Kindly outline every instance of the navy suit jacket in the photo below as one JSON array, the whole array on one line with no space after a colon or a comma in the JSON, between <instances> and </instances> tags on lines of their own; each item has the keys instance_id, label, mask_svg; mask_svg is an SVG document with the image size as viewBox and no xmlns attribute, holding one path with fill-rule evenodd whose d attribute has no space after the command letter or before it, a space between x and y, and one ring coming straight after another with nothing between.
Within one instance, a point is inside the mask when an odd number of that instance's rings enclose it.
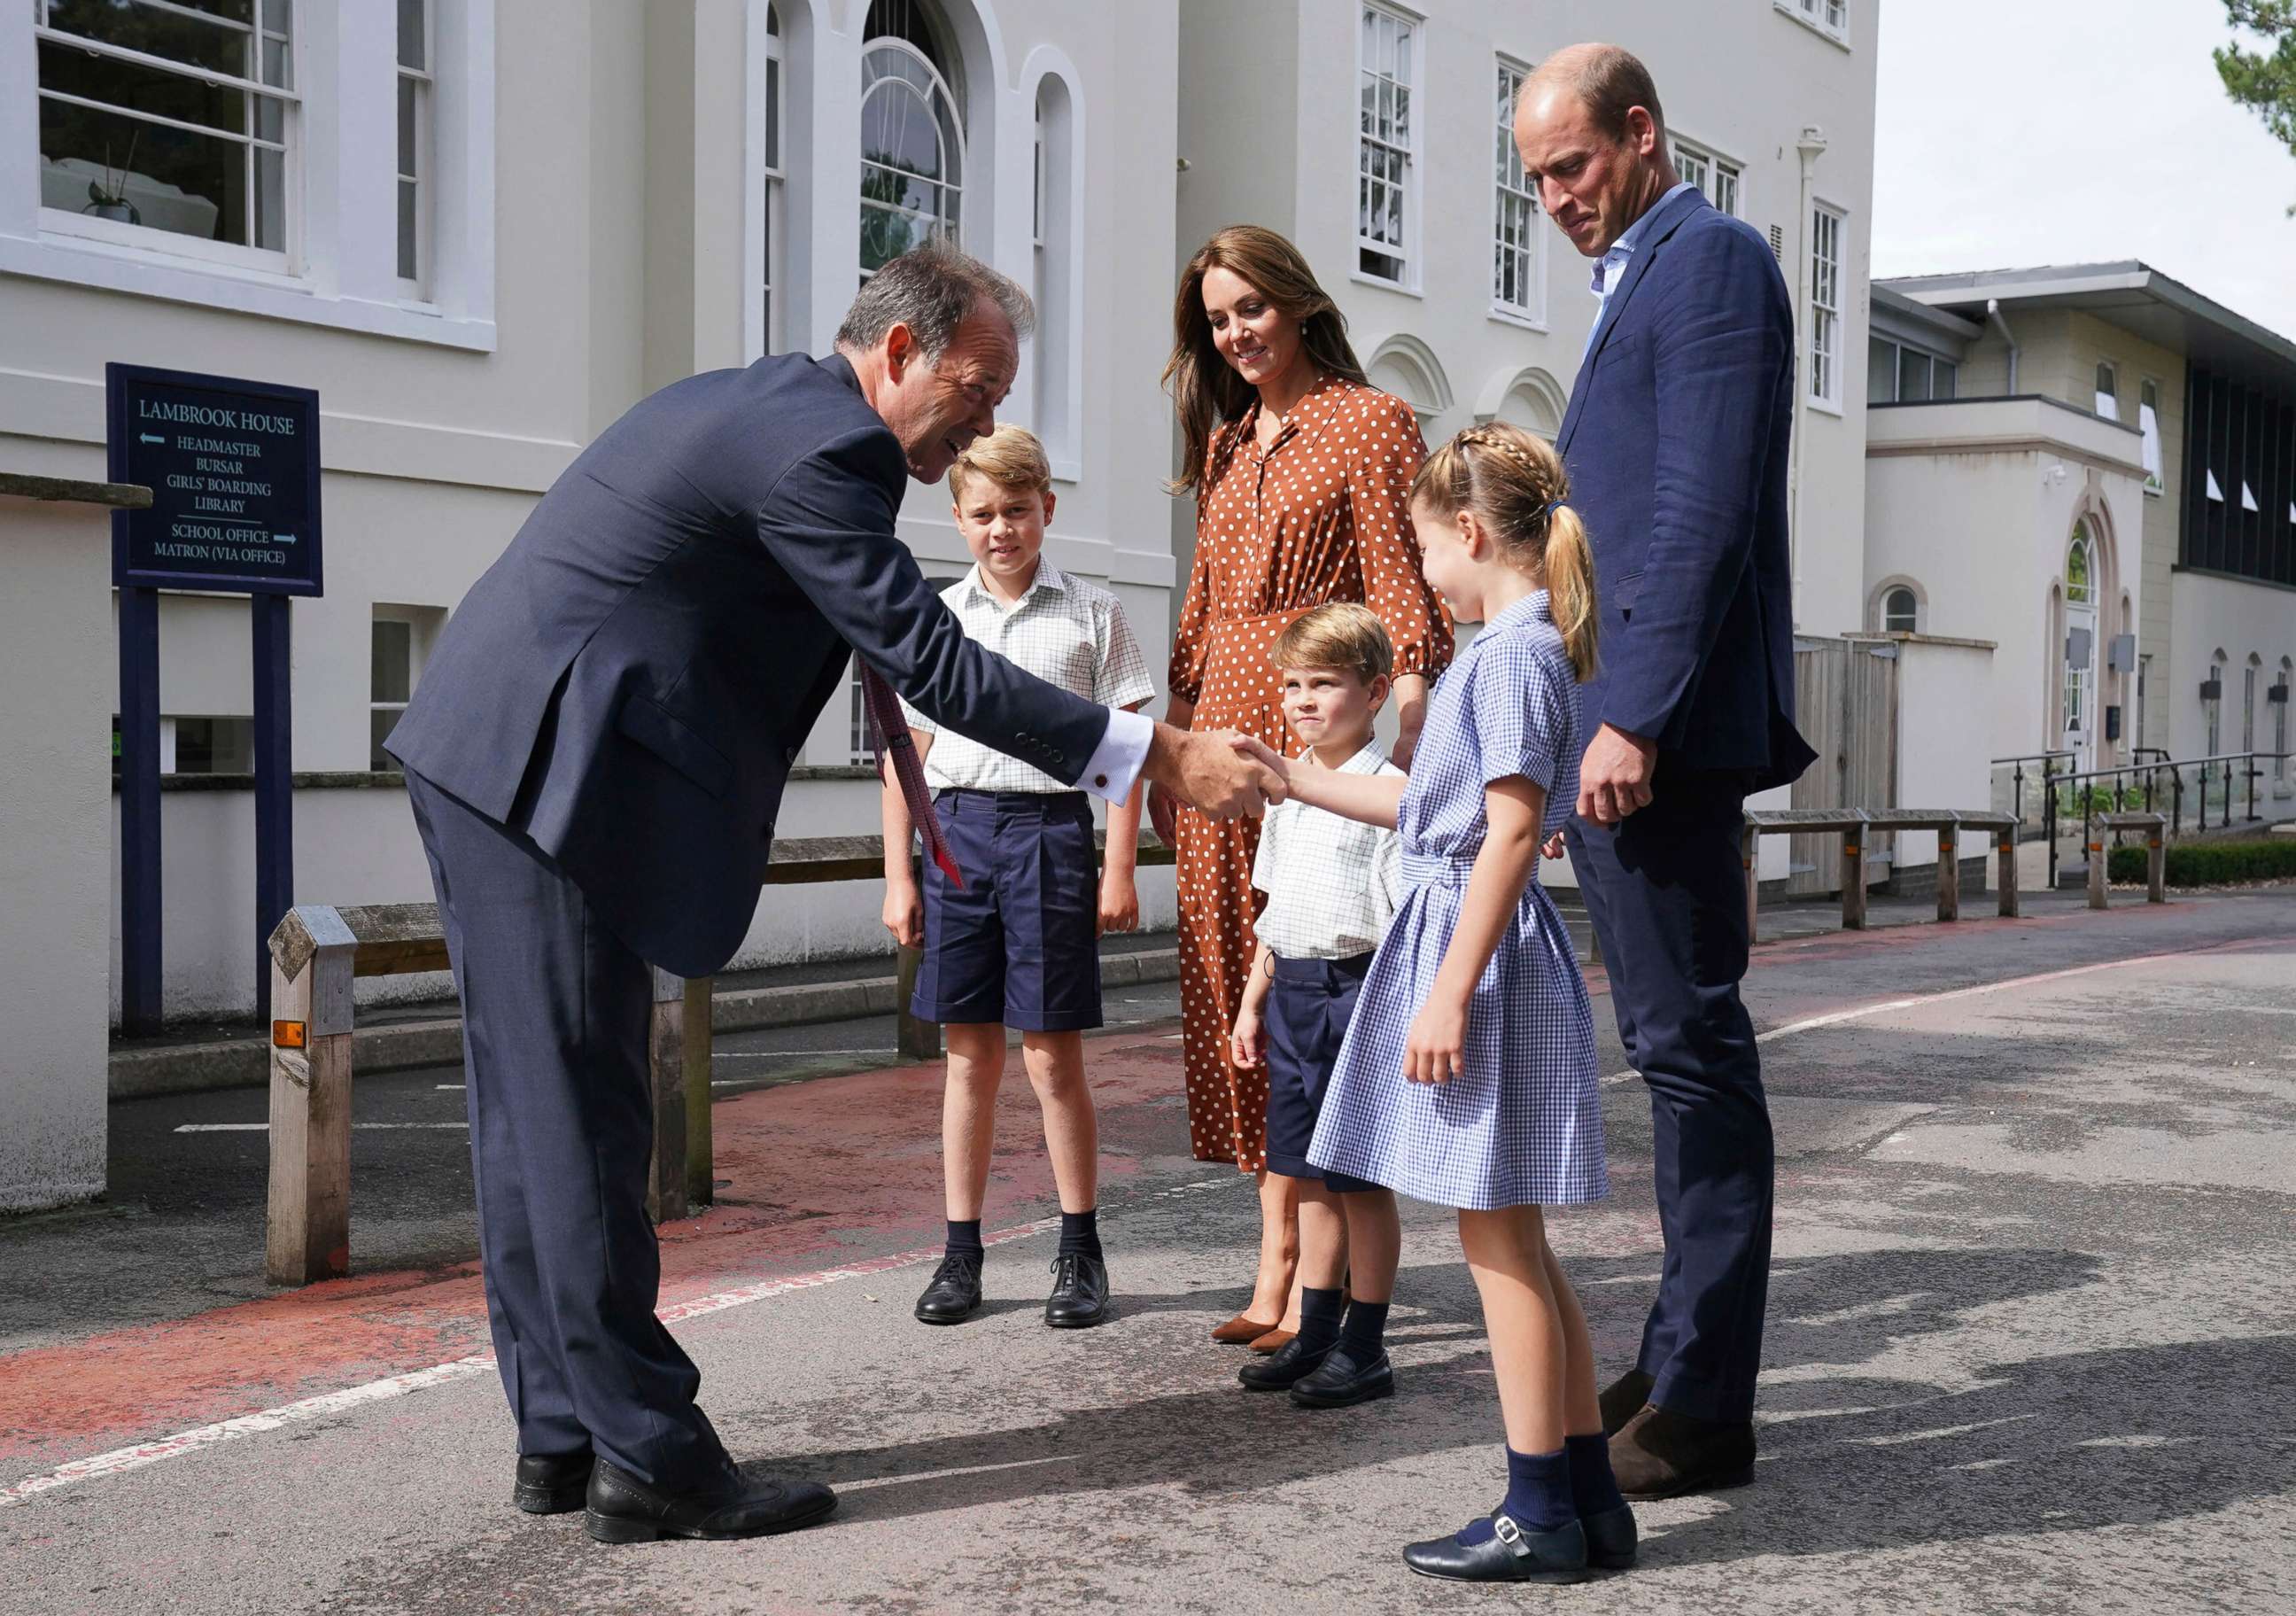
<instances>
[{"instance_id":1,"label":"navy suit jacket","mask_svg":"<svg viewBox=\"0 0 2296 1616\"><path fill-rule=\"evenodd\" d=\"M1662 767L1748 772L1756 791L1795 779L1816 756L1795 728L1787 480L1794 395L1794 334L1788 290L1767 245L1752 228L1689 192L1655 208L1610 300L1598 337L1580 368L1557 441L1571 481L1570 501L1589 529L1601 612L1600 666L1585 695L1588 720L1656 740Z\"/></svg>"},{"instance_id":2,"label":"navy suit jacket","mask_svg":"<svg viewBox=\"0 0 2296 1616\"><path fill-rule=\"evenodd\" d=\"M681 381L644 399L594 441L561 476L451 618L387 747L406 767L498 823L529 835L573 878L613 931L649 962L687 977L714 972L738 947L754 912L789 768L856 652L938 724L1075 782L1103 739L1110 713L1028 675L967 638L894 531L906 472L900 445L865 401L847 361L788 355Z\"/></svg>"}]
</instances>

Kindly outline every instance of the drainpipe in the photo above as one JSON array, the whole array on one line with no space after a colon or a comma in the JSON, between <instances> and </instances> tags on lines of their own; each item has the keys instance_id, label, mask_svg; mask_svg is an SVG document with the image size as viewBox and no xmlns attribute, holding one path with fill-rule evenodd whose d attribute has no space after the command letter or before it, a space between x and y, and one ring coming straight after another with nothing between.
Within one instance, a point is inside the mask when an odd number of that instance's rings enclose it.
<instances>
[{"instance_id":1,"label":"drainpipe","mask_svg":"<svg viewBox=\"0 0 2296 1616\"><path fill-rule=\"evenodd\" d=\"M2005 394L2014 397L2018 391L2019 361L2019 348L2002 313L1997 299L1988 299L1987 308L1988 321L1999 333L2007 348Z\"/></svg>"},{"instance_id":2,"label":"drainpipe","mask_svg":"<svg viewBox=\"0 0 2296 1616\"><path fill-rule=\"evenodd\" d=\"M1818 126L1805 126L1797 143L1800 168L1795 325L1798 333L1807 333L1809 326L1809 302L1811 292L1809 241L1815 163L1828 144ZM1795 628L1799 628L1802 582L1800 510L1804 431L1795 429L1791 437L1789 533L1790 537L1790 570ZM1800 403L1807 398L1808 377L1796 367L1797 422L1801 413ZM1837 365L1847 357L1837 354Z\"/></svg>"}]
</instances>

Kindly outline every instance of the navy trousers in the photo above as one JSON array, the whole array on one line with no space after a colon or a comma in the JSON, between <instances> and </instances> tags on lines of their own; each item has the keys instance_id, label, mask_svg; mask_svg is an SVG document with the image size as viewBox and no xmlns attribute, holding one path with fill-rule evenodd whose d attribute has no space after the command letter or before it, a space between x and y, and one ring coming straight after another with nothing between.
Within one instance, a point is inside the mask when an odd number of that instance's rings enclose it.
<instances>
[{"instance_id":1,"label":"navy trousers","mask_svg":"<svg viewBox=\"0 0 2296 1616\"><path fill-rule=\"evenodd\" d=\"M644 1206L652 1129L646 1068L651 968L603 925L578 887L531 841L409 773L406 786L429 861L464 1019L466 1089L485 1291L493 1340L522 1455L562 1455L587 1449L653 1484L679 1489L702 1481L725 1458L723 1446L696 1404L700 1374L655 1316L660 1273L658 1243Z\"/></svg>"},{"instance_id":2,"label":"navy trousers","mask_svg":"<svg viewBox=\"0 0 2296 1616\"><path fill-rule=\"evenodd\" d=\"M1666 1250L1660 1291L1646 1324L1638 1364L1655 1382L1652 1402L1698 1418L1736 1421L1750 1417L1759 1365L1772 1237L1775 1155L1752 1026L1739 993L1751 945L1740 840L1746 777L1739 774L1669 770L1661 759L1651 805L1610 828L1574 818L1566 831L1570 853L1602 952L1625 1054L1650 1089L1654 1128L1654 1186Z\"/></svg>"}]
</instances>

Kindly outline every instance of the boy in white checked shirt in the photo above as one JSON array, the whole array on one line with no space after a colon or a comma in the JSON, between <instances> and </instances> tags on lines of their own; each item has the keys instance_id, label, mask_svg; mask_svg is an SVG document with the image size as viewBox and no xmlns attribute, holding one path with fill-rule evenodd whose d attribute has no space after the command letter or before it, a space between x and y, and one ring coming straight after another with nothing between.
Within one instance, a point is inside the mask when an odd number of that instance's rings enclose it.
<instances>
[{"instance_id":1,"label":"boy in white checked shirt","mask_svg":"<svg viewBox=\"0 0 2296 1616\"><path fill-rule=\"evenodd\" d=\"M890 781L882 799L887 890L883 921L902 945L922 947L911 1013L942 1024L949 1054L942 1117L947 1247L914 1312L922 1323L953 1325L982 1304L980 1226L1009 1027L1021 1031L1023 1062L1037 1093L1063 1218L1045 1323L1062 1329L1094 1325L1108 1316L1109 1282L1096 1226L1096 1118L1083 1068L1082 1031L1103 1024L1097 936L1138 924L1136 870L1140 792L1109 811L1106 872L1099 876L1088 798L1037 769L954 734L937 738L931 722L904 705L944 833L964 884L957 888L928 862L922 890L909 861L913 827L901 792ZM1047 457L1033 434L1006 424L959 455L948 475L955 518L977 565L942 595L969 635L1024 669L1089 701L1136 709L1154 693L1144 658L1117 600L1108 590L1060 571L1039 555L1054 503Z\"/></svg>"},{"instance_id":2,"label":"boy in white checked shirt","mask_svg":"<svg viewBox=\"0 0 2296 1616\"><path fill-rule=\"evenodd\" d=\"M1300 1180L1300 1331L1270 1357L1239 1371L1247 1390L1285 1390L1299 1407L1337 1408L1391 1395L1394 1382L1382 1336L1399 1258L1399 1222L1394 1194L1378 1184L1314 1167L1307 1158L1321 1103L1366 970L1400 899L1400 852L1397 833L1290 800L1267 812L1252 879L1268 900L1255 923L1258 948L1231 1038L1235 1063L1269 1067L1266 1159L1270 1171ZM1348 774L1401 775L1372 736L1373 719L1389 691L1392 646L1377 616L1361 604L1334 603L1315 608L1289 625L1268 653L1282 675L1288 725L1324 767Z\"/></svg>"}]
</instances>

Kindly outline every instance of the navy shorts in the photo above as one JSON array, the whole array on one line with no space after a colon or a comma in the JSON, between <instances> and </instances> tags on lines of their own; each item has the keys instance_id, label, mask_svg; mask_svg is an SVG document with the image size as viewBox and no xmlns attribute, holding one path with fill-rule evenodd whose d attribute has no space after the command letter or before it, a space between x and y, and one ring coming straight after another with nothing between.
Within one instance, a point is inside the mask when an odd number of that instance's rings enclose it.
<instances>
[{"instance_id":1,"label":"navy shorts","mask_svg":"<svg viewBox=\"0 0 2296 1616\"><path fill-rule=\"evenodd\" d=\"M927 859L923 880L925 941L913 995L912 1014L937 1023L994 1023L1025 1031L1071 1031L1101 1027L1103 1019L1096 931L1098 867L1091 809L1085 793L990 792L950 789L937 793L936 807L947 844L966 884L958 889Z\"/></svg>"},{"instance_id":2,"label":"navy shorts","mask_svg":"<svg viewBox=\"0 0 2296 1616\"><path fill-rule=\"evenodd\" d=\"M1266 1162L1269 1170L1287 1177L1322 1181L1332 1192L1344 1194L1377 1190L1382 1185L1312 1165L1307 1157L1326 1088L1373 956L1368 953L1341 960L1273 960L1273 983L1263 1010L1268 1087L1266 1128Z\"/></svg>"}]
</instances>

